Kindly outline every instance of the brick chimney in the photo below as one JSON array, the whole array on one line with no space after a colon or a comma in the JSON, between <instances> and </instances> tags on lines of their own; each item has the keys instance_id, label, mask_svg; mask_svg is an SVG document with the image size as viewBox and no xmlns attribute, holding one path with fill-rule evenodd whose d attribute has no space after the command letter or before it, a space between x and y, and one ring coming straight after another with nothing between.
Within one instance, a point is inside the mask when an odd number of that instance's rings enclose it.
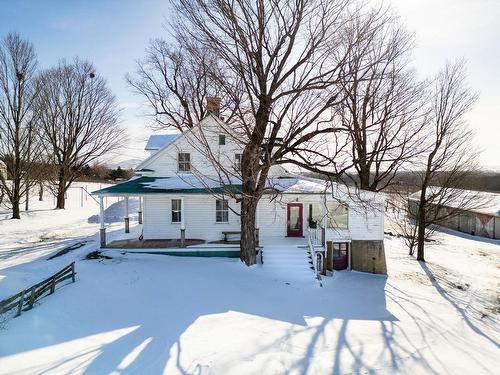
<instances>
[{"instance_id":1,"label":"brick chimney","mask_svg":"<svg viewBox=\"0 0 500 375\"><path fill-rule=\"evenodd\" d=\"M221 98L217 97L207 97L207 110L208 112L217 116L221 115L220 114L220 106Z\"/></svg>"}]
</instances>

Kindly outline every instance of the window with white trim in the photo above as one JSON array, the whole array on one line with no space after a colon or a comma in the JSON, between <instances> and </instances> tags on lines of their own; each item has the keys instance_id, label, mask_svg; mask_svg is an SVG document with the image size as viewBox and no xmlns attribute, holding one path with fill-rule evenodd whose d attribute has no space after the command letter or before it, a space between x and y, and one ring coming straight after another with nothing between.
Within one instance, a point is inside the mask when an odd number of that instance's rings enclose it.
<instances>
[{"instance_id":1,"label":"window with white trim","mask_svg":"<svg viewBox=\"0 0 500 375\"><path fill-rule=\"evenodd\" d=\"M228 221L228 211L229 213L228 204L228 200L218 199L216 201L216 222L219 223L227 223Z\"/></svg>"},{"instance_id":2,"label":"window with white trim","mask_svg":"<svg viewBox=\"0 0 500 375\"><path fill-rule=\"evenodd\" d=\"M181 172L189 172L191 171L190 154L190 153L179 152L178 155L178 171Z\"/></svg>"},{"instance_id":3,"label":"window with white trim","mask_svg":"<svg viewBox=\"0 0 500 375\"><path fill-rule=\"evenodd\" d=\"M348 229L348 206L338 203L328 203L327 208L328 228Z\"/></svg>"},{"instance_id":4,"label":"window with white trim","mask_svg":"<svg viewBox=\"0 0 500 375\"><path fill-rule=\"evenodd\" d=\"M236 171L241 171L241 164L242 158L242 154L235 154L235 167Z\"/></svg>"},{"instance_id":5,"label":"window with white trim","mask_svg":"<svg viewBox=\"0 0 500 375\"><path fill-rule=\"evenodd\" d=\"M323 205L320 203L317 202L309 204L309 214L308 219L309 227L312 228L316 228L317 226L322 224L323 214Z\"/></svg>"},{"instance_id":6,"label":"window with white trim","mask_svg":"<svg viewBox=\"0 0 500 375\"><path fill-rule=\"evenodd\" d=\"M181 219L182 205L182 200L180 199L172 199L171 202L171 215L172 223L180 223L182 218Z\"/></svg>"}]
</instances>

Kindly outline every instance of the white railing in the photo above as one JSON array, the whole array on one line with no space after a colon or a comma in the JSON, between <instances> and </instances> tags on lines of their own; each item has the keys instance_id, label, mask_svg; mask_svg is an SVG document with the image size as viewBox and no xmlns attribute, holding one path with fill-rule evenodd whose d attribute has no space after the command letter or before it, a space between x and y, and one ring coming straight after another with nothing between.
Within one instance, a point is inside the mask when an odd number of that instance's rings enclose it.
<instances>
[{"instance_id":1,"label":"white railing","mask_svg":"<svg viewBox=\"0 0 500 375\"><path fill-rule=\"evenodd\" d=\"M321 234L321 228L308 228L308 248L311 255L313 265L314 275L318 281L320 286L322 286L321 276L320 273L323 267L324 258L324 254L322 252L316 251L315 246L321 244L321 236L318 243L317 233L318 233L317 229L320 229L319 233Z\"/></svg>"},{"instance_id":2,"label":"white railing","mask_svg":"<svg viewBox=\"0 0 500 375\"><path fill-rule=\"evenodd\" d=\"M318 245L323 245L323 228L317 224L316 228L308 228L308 235L311 240L313 245L317 246Z\"/></svg>"}]
</instances>

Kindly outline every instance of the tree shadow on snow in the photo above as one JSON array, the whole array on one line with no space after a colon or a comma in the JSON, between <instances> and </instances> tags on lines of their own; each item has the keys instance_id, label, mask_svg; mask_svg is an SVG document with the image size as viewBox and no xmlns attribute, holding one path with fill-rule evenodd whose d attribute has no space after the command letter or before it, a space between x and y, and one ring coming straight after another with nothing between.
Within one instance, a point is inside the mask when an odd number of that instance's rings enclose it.
<instances>
[{"instance_id":1,"label":"tree shadow on snow","mask_svg":"<svg viewBox=\"0 0 500 375\"><path fill-rule=\"evenodd\" d=\"M433 271L426 262L419 262L420 265L429 279L431 283L440 295L453 306L454 309L459 313L466 325L476 333L486 339L498 348L500 348L499 343L494 339L481 330L468 313L468 308L467 304L465 308L461 307L457 299L454 295L453 291L457 286L438 273Z\"/></svg>"},{"instance_id":2,"label":"tree shadow on snow","mask_svg":"<svg viewBox=\"0 0 500 375\"><path fill-rule=\"evenodd\" d=\"M99 263L92 261L78 262L79 276L78 285L55 294L51 299L12 323L0 344L0 355L8 356L130 327L136 327L112 341L95 347L50 365L49 372L66 365L81 356L93 356L83 372L88 374L121 373L162 373L169 360L175 361L178 373L204 373L204 363L183 363L181 337L199 318L231 312L246 314L251 318L259 317L290 325L291 329L269 345L245 348L249 359L271 349L278 342L285 342L298 331L309 333L311 338L305 352L292 366L300 373L308 373L313 362L315 348L321 340L332 339L325 332L332 320L341 325L336 335L336 349L331 359L334 373L339 374L342 368L342 351L347 351L354 360L354 371L374 371L365 363L363 347L349 342L348 323L357 320L379 322L384 344L382 350L391 352L393 368L397 368L393 346L397 344L393 338L395 317L386 309L385 277L347 272L338 273L329 287L320 288L312 281L306 285L294 284L288 285L255 267L248 269L237 261L226 259L178 258L161 256L127 255L120 261L115 259ZM307 324L307 317L323 319L320 324ZM151 264L162 262L162 273L157 267L152 271ZM175 277L165 278L164 273L175 273ZM231 282L241 275L238 283ZM67 323L59 323L63 316ZM170 280L171 284L165 284L165 280Z\"/></svg>"}]
</instances>

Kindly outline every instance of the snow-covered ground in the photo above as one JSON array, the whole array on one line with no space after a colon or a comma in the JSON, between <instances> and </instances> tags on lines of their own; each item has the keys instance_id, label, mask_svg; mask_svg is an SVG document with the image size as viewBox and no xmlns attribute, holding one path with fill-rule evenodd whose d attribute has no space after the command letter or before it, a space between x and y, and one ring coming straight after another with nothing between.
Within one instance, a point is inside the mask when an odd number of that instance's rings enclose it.
<instances>
[{"instance_id":1,"label":"snow-covered ground","mask_svg":"<svg viewBox=\"0 0 500 375\"><path fill-rule=\"evenodd\" d=\"M258 266L247 268L236 259L188 258L141 254L125 254L115 250L106 251L111 260L82 260L87 253L97 248L97 225L87 220L98 211L96 206L58 211L37 211L18 221L0 220L0 299L76 260L77 283L66 285L20 317L8 320L0 332L0 374L300 374L400 373L405 374L493 374L500 368L499 319L500 242L451 233L438 233L438 242L428 245L426 265L407 256L401 240L394 237L385 237L389 277L353 272L338 272L320 288L313 278L274 273L274 267ZM86 240L85 246L52 260L46 260L49 255L67 244ZM123 229L120 223L115 223L110 236L119 236Z\"/></svg>"}]
</instances>

